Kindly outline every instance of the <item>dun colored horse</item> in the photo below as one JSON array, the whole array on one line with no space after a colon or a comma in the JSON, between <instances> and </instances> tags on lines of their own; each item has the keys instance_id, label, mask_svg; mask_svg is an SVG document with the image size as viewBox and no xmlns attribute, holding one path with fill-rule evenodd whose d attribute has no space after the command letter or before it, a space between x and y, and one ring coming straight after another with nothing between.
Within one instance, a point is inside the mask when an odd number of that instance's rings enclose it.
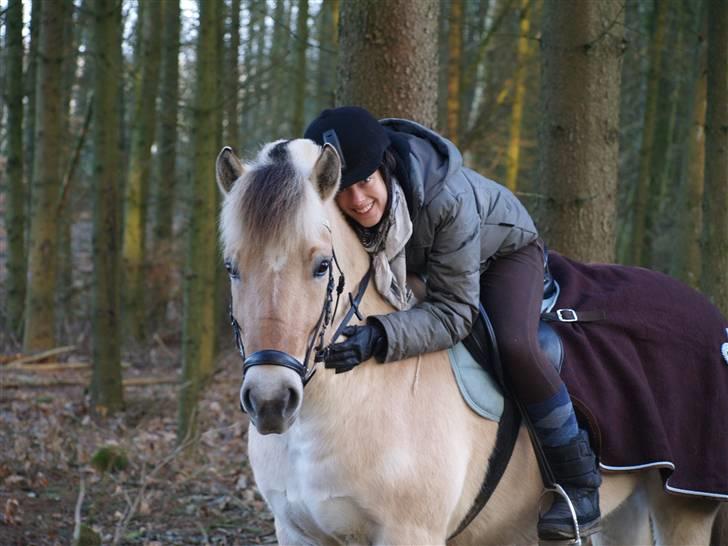
<instances>
[{"instance_id":1,"label":"dun colored horse","mask_svg":"<svg viewBox=\"0 0 728 546\"><path fill-rule=\"evenodd\" d=\"M315 364L315 353L326 345L352 304L345 294L356 294L369 265L368 256L334 202L341 167L336 153L329 145L322 149L307 139L269 143L252 163L243 166L228 147L217 159L217 179L224 196L220 227L225 259L231 277L232 313L241 352L248 351L240 401L250 417L249 456L257 485L274 514L277 537L281 545L398 544L406 545L467 544L534 544L542 483L527 433L522 429L504 476L486 506L461 534L448 540L472 506L482 482L499 425L478 416L462 401L445 351L393 363L368 362L340 375ZM708 545L719 502L666 494L657 470L641 474L606 474L600 491L605 530L591 540L601 544L651 544L649 517L657 544ZM365 315L392 311L374 289L368 289L357 307ZM332 306L334 278L344 272L342 305Z\"/></svg>"}]
</instances>

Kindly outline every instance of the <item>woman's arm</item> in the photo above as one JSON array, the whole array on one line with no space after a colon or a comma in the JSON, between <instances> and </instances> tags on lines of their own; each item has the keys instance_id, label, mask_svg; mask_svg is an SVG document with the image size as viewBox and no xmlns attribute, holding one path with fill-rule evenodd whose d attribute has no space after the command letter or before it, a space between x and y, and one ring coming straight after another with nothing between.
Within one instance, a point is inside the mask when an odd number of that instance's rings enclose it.
<instances>
[{"instance_id":1,"label":"woman's arm","mask_svg":"<svg viewBox=\"0 0 728 546\"><path fill-rule=\"evenodd\" d=\"M455 196L447 196L430 204L421 214L433 215L429 219L437 228L427 264L426 298L409 310L371 317L368 321L380 323L386 333L387 341L386 361L394 361L428 352L449 348L468 335L478 308L481 247L480 242L480 223L474 197L470 191L464 191Z\"/></svg>"}]
</instances>

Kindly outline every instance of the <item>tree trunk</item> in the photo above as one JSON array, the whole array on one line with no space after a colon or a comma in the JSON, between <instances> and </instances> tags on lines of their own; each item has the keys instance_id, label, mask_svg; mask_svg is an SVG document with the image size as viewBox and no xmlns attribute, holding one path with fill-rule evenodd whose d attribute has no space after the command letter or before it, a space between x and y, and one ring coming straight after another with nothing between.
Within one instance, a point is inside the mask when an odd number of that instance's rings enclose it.
<instances>
[{"instance_id":1,"label":"tree trunk","mask_svg":"<svg viewBox=\"0 0 728 546\"><path fill-rule=\"evenodd\" d=\"M20 334L25 295L26 269L25 226L26 191L23 176L23 57L24 50L22 36L23 20L23 9L22 0L10 0L7 10L6 41L7 68L5 101L8 109L7 120L7 210L5 223L7 232L7 318L6 331L16 336Z\"/></svg>"},{"instance_id":2,"label":"tree trunk","mask_svg":"<svg viewBox=\"0 0 728 546\"><path fill-rule=\"evenodd\" d=\"M27 70L25 79L26 93L28 97L25 128L25 151L26 179L30 181L34 180L33 170L34 166L35 138L36 108L36 89L39 41L40 41L41 7L44 0L36 0L31 2L30 39ZM31 191L28 191L28 205L25 210L30 211Z\"/></svg>"},{"instance_id":3,"label":"tree trunk","mask_svg":"<svg viewBox=\"0 0 728 546\"><path fill-rule=\"evenodd\" d=\"M183 358L183 382L179 404L178 439L181 443L187 437L196 437L196 407L202 381L211 374L214 348L215 265L217 246L211 242L216 240L215 223L215 202L216 188L210 177L215 171L214 165L217 152L215 145L218 128L215 124L216 114L217 79L216 74L217 39L216 34L217 2L201 2L199 32L197 49L195 105L193 115L194 152L193 173L189 196L189 218L187 260L184 283Z\"/></svg>"},{"instance_id":4,"label":"tree trunk","mask_svg":"<svg viewBox=\"0 0 728 546\"><path fill-rule=\"evenodd\" d=\"M290 82L290 65L288 57L291 40L286 23L286 1L278 0L275 5L273 20L272 39L270 53L270 77L272 88L279 90L270 96L271 106L271 132L275 135L274 138L280 138L280 135L287 133L287 129L290 125L290 111L288 107L291 101L290 84L296 82ZM258 77L264 78L265 72L261 72ZM261 100L260 96L255 100Z\"/></svg>"},{"instance_id":5,"label":"tree trunk","mask_svg":"<svg viewBox=\"0 0 728 546\"><path fill-rule=\"evenodd\" d=\"M640 162L639 176L633 208L632 234L630 262L636 265L645 265L645 253L649 196L652 174L651 170L657 117L661 60L665 42L667 11L667 0L655 0L655 25L650 46L650 64L647 83L646 102Z\"/></svg>"},{"instance_id":6,"label":"tree trunk","mask_svg":"<svg viewBox=\"0 0 728 546\"><path fill-rule=\"evenodd\" d=\"M124 278L124 309L127 332L134 340L141 341L145 338L145 321L144 272L146 248L146 220L150 181L151 146L154 141L157 91L158 93L161 35L161 2L154 0L148 0L139 4L139 26L141 35L141 52L139 56L141 78L136 91L128 179L126 187L123 242Z\"/></svg>"},{"instance_id":7,"label":"tree trunk","mask_svg":"<svg viewBox=\"0 0 728 546\"><path fill-rule=\"evenodd\" d=\"M623 25L623 9L620 1L583 2L581 1L545 2L542 45L543 60L541 90L543 119L540 133L541 165L541 178L547 188L546 219L542 231L546 241L551 247L585 261L613 261L615 249L615 208L618 156L618 133L620 74Z\"/></svg>"},{"instance_id":8,"label":"tree trunk","mask_svg":"<svg viewBox=\"0 0 728 546\"><path fill-rule=\"evenodd\" d=\"M239 60L240 38L240 0L232 0L230 7L231 11L230 24L229 28L230 32L230 38L228 50L228 62L225 68L225 74L227 78L227 88L225 100L226 108L226 118L224 142L228 145L234 146L237 150L238 144L237 140L239 136L239 80L240 76L238 66Z\"/></svg>"},{"instance_id":9,"label":"tree trunk","mask_svg":"<svg viewBox=\"0 0 728 546\"><path fill-rule=\"evenodd\" d=\"M26 352L49 349L55 345L55 300L57 262L58 214L57 210L61 175L60 169L62 145L61 137L62 123L62 99L63 23L65 3L48 1L42 3L40 41L36 88L36 129L32 195L32 200L26 305L25 310L24 348Z\"/></svg>"},{"instance_id":10,"label":"tree trunk","mask_svg":"<svg viewBox=\"0 0 728 546\"><path fill-rule=\"evenodd\" d=\"M61 192L59 200L58 233L58 286L56 302L59 313L57 320L62 326L73 324L78 306L74 305L72 235L73 213L73 192L65 191L73 183L75 164L73 158L77 139L73 138L72 123L72 93L76 79L78 64L78 53L81 36L81 26L74 13L75 9L73 2L68 2L64 14L64 49L62 85L61 132L62 151L61 172ZM83 138L83 125L78 129L78 140Z\"/></svg>"},{"instance_id":11,"label":"tree trunk","mask_svg":"<svg viewBox=\"0 0 728 546\"><path fill-rule=\"evenodd\" d=\"M93 245L92 330L93 364L91 383L91 400L95 413L102 415L123 409L123 395L120 348L121 328L120 263L121 239L119 202L121 195L120 83L118 77L123 70L121 48L121 4L116 0L95 0L93 13L95 18L93 35L95 107L94 126L94 172Z\"/></svg>"},{"instance_id":12,"label":"tree trunk","mask_svg":"<svg viewBox=\"0 0 728 546\"><path fill-rule=\"evenodd\" d=\"M339 82L337 93L337 105L359 105L369 109L377 117L395 116L411 119L431 127L437 124L437 25L439 6L435 0L420 0L414 3L406 0L361 0L342 3L340 45Z\"/></svg>"},{"instance_id":13,"label":"tree trunk","mask_svg":"<svg viewBox=\"0 0 728 546\"><path fill-rule=\"evenodd\" d=\"M507 157L507 163L506 186L512 191L516 191L519 168L521 133L526 87L525 77L526 71L526 65L529 61L531 54L530 21L531 17L530 0L521 0L521 5L519 27L519 35L517 43L517 63L514 78L514 89L510 125L510 133Z\"/></svg>"},{"instance_id":14,"label":"tree trunk","mask_svg":"<svg viewBox=\"0 0 728 546\"><path fill-rule=\"evenodd\" d=\"M686 94L691 101L690 114L691 123L688 133L686 146L687 152L684 157L679 192L675 203L678 208L676 215L678 222L676 248L673 248L673 257L671 274L697 289L700 285L701 258L700 243L702 227L702 208L704 181L705 149L706 96L707 88L707 49L703 32L696 32L695 52L693 56L694 74L690 92ZM707 24L706 10L701 10L701 18ZM704 25L700 24L699 29Z\"/></svg>"},{"instance_id":15,"label":"tree trunk","mask_svg":"<svg viewBox=\"0 0 728 546\"><path fill-rule=\"evenodd\" d=\"M317 111L333 107L335 102L335 71L337 64L339 0L323 0L321 7L319 26L319 45L320 43L318 62L318 98Z\"/></svg>"},{"instance_id":16,"label":"tree trunk","mask_svg":"<svg viewBox=\"0 0 728 546\"><path fill-rule=\"evenodd\" d=\"M461 111L461 69L463 53L463 0L452 0L450 6L448 40L447 93L447 129L446 133L449 139L457 146L459 142Z\"/></svg>"},{"instance_id":17,"label":"tree trunk","mask_svg":"<svg viewBox=\"0 0 728 546\"><path fill-rule=\"evenodd\" d=\"M709 0L708 9L708 52L705 172L705 189L703 203L703 254L702 289L721 310L728 317L728 121L728 3L724 0Z\"/></svg>"},{"instance_id":18,"label":"tree trunk","mask_svg":"<svg viewBox=\"0 0 728 546\"><path fill-rule=\"evenodd\" d=\"M307 61L306 56L308 40L308 0L299 0L298 4L297 25L295 74L293 119L291 134L297 137L302 136L305 128L304 124L307 72Z\"/></svg>"},{"instance_id":19,"label":"tree trunk","mask_svg":"<svg viewBox=\"0 0 728 546\"><path fill-rule=\"evenodd\" d=\"M173 230L175 203L175 189L179 174L177 168L177 158L179 83L180 13L179 0L167 0L163 5L163 14L161 56L161 78L159 86L160 106L158 125L159 130L157 160L156 211L152 218L154 222L154 260L153 273L150 277L153 283L153 300L151 312L151 324L164 324L166 309L171 296L172 274L176 266Z\"/></svg>"}]
</instances>

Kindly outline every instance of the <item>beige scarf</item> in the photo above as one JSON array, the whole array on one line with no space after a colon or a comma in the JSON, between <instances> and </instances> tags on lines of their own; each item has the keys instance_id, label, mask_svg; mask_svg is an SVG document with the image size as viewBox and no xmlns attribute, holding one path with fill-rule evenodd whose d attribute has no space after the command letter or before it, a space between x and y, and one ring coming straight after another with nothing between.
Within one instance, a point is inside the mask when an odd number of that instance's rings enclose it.
<instances>
[{"instance_id":1,"label":"beige scarf","mask_svg":"<svg viewBox=\"0 0 728 546\"><path fill-rule=\"evenodd\" d=\"M380 294L398 310L407 310L415 304L416 300L412 292L407 286L406 281L407 277L405 247L412 233L413 228L404 194L396 179L392 179L392 202L390 212L389 226L384 243L380 251L372 254L372 261L375 285Z\"/></svg>"}]
</instances>

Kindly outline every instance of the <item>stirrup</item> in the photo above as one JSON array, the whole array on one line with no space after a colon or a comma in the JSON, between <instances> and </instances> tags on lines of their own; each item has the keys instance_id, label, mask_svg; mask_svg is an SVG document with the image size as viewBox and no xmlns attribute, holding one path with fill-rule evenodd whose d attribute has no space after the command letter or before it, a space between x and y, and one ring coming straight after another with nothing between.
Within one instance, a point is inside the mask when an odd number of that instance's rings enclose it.
<instances>
[{"instance_id":1,"label":"stirrup","mask_svg":"<svg viewBox=\"0 0 728 546\"><path fill-rule=\"evenodd\" d=\"M583 544L579 526L575 509L571 500L561 485L555 483L552 487L546 487L540 496L538 513L540 518L543 514L542 507L543 499L547 494L552 493L559 495L565 499L571 514L574 531L574 537L570 539L556 540L543 540L539 538L539 545L544 546L569 545L580 546Z\"/></svg>"}]
</instances>

